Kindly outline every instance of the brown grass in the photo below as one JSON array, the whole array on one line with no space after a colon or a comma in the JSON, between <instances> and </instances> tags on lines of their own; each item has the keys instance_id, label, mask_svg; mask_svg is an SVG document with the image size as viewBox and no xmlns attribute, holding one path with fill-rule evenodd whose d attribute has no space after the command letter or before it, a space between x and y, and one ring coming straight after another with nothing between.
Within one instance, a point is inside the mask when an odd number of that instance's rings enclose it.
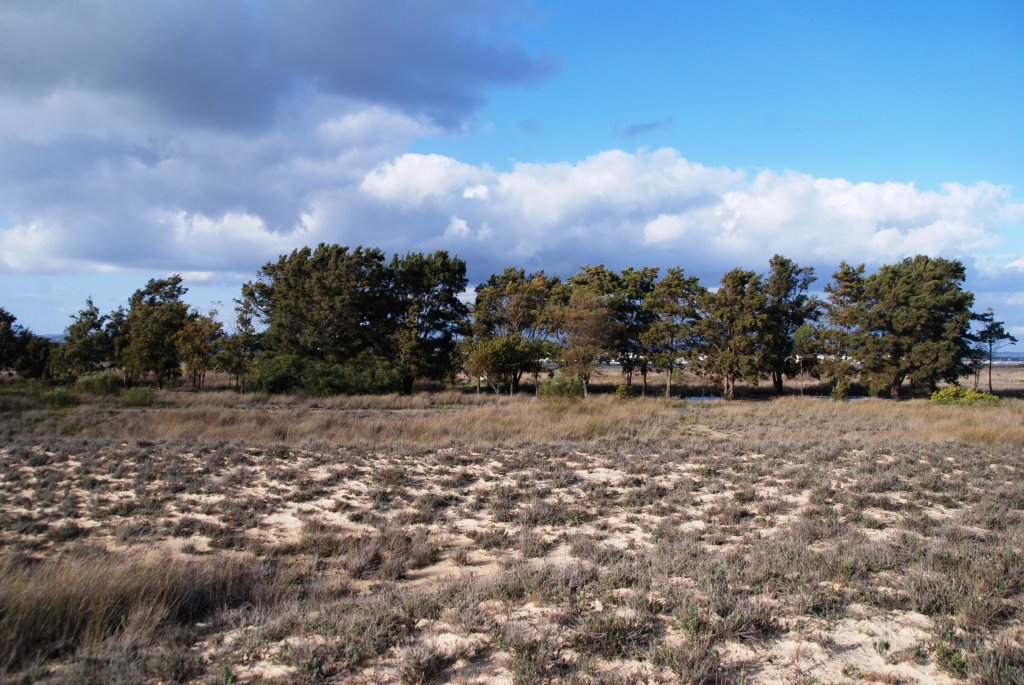
<instances>
[{"instance_id":1,"label":"brown grass","mask_svg":"<svg viewBox=\"0 0 1024 685\"><path fill-rule=\"evenodd\" d=\"M879 682L938 681L1016 682L1024 633L1024 480L1021 476L1021 403L982 409L867 400L844 403L794 397L772 402L691 403L594 397L578 404L459 394L320 400L161 392L154 408L132 409L97 400L58 413L20 405L0 414L0 547L0 682L515 682L844 682L860 676Z\"/></svg>"}]
</instances>

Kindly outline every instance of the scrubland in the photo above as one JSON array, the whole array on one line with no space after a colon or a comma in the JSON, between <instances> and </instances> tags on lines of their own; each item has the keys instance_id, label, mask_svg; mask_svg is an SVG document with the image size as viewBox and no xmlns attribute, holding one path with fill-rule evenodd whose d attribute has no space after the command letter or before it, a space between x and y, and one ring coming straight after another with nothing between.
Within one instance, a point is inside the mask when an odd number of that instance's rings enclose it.
<instances>
[{"instance_id":1,"label":"scrubland","mask_svg":"<svg viewBox=\"0 0 1024 685\"><path fill-rule=\"evenodd\" d=\"M1000 407L934 406L922 401L862 400L842 403L798 397L762 402L688 402L596 396L577 403L454 393L323 400L167 392L152 407L129 408L111 399L87 399L77 406L53 411L17 395L0 396L0 681L57 683L430 683L807 683L1024 682L1024 402L1008 399Z\"/></svg>"}]
</instances>

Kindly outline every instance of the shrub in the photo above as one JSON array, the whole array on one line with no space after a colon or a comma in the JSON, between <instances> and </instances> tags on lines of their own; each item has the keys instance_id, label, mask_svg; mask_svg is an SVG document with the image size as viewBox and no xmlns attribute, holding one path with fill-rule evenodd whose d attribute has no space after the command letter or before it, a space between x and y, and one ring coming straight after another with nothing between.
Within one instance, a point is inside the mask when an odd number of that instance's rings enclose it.
<instances>
[{"instance_id":1,"label":"shrub","mask_svg":"<svg viewBox=\"0 0 1024 685\"><path fill-rule=\"evenodd\" d=\"M73 406L78 403L78 399L70 390L63 388L58 388L43 394L42 399L45 404L52 408L60 408Z\"/></svg>"},{"instance_id":2,"label":"shrub","mask_svg":"<svg viewBox=\"0 0 1024 685\"><path fill-rule=\"evenodd\" d=\"M620 399L632 399L638 397L638 390L633 386L621 384L616 387L615 396Z\"/></svg>"},{"instance_id":3,"label":"shrub","mask_svg":"<svg viewBox=\"0 0 1024 685\"><path fill-rule=\"evenodd\" d=\"M301 391L314 396L324 396L344 394L379 394L398 391L401 383L400 374L387 359L370 355L362 355L342 365L313 360L306 360L293 355L278 355L259 360L245 380L246 391L277 394Z\"/></svg>"},{"instance_id":4,"label":"shrub","mask_svg":"<svg viewBox=\"0 0 1024 685\"><path fill-rule=\"evenodd\" d=\"M85 374L79 377L74 386L76 392L82 392L100 396L116 395L122 388L122 383L120 378L116 373L108 371L99 371Z\"/></svg>"},{"instance_id":5,"label":"shrub","mask_svg":"<svg viewBox=\"0 0 1024 685\"><path fill-rule=\"evenodd\" d=\"M151 387L136 387L128 390L122 395L121 400L122 405L126 407L147 407L152 406L155 402L155 394Z\"/></svg>"},{"instance_id":6,"label":"shrub","mask_svg":"<svg viewBox=\"0 0 1024 685\"><path fill-rule=\"evenodd\" d=\"M293 392L299 388L300 383L299 379L302 369L302 363L299 357L292 355L278 355L270 357L264 357L258 360L249 374L244 379L244 389L248 392L258 392L271 394L288 393Z\"/></svg>"},{"instance_id":7,"label":"shrub","mask_svg":"<svg viewBox=\"0 0 1024 685\"><path fill-rule=\"evenodd\" d=\"M575 376L557 375L553 378L545 381L539 384L537 390L538 397L549 399L576 399L584 397L584 384L582 379Z\"/></svg>"},{"instance_id":8,"label":"shrub","mask_svg":"<svg viewBox=\"0 0 1024 685\"><path fill-rule=\"evenodd\" d=\"M932 403L945 405L952 404L979 405L996 406L1001 404L1001 399L995 395L957 386L951 386L932 393L930 399Z\"/></svg>"}]
</instances>

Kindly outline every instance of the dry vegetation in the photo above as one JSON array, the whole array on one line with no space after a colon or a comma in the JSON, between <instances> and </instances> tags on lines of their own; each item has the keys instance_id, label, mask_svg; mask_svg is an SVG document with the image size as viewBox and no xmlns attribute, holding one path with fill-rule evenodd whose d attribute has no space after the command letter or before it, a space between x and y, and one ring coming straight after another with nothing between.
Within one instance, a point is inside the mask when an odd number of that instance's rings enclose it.
<instances>
[{"instance_id":1,"label":"dry vegetation","mask_svg":"<svg viewBox=\"0 0 1024 685\"><path fill-rule=\"evenodd\" d=\"M22 397L0 397L0 680L5 682L88 683L184 682L521 683L1024 682L1024 504L1022 403L1013 400L991 409L866 400L839 404L811 398L752 403L687 403L595 397L576 405L459 394L320 400L167 393L152 408L125 408L110 400L91 400L69 409L47 410Z\"/></svg>"}]
</instances>

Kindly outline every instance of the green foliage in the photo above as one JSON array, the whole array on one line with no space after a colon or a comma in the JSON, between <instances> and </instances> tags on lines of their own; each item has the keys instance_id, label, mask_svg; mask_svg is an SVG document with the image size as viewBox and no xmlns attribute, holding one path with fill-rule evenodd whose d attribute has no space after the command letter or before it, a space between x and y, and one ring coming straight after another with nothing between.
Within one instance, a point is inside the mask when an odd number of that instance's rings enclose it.
<instances>
[{"instance_id":1,"label":"green foliage","mask_svg":"<svg viewBox=\"0 0 1024 685\"><path fill-rule=\"evenodd\" d=\"M116 395L122 389L123 385L120 375L111 371L98 371L85 374L79 377L74 386L76 392L82 392L100 396Z\"/></svg>"},{"instance_id":2,"label":"green foliage","mask_svg":"<svg viewBox=\"0 0 1024 685\"><path fill-rule=\"evenodd\" d=\"M175 342L177 352L191 380L192 390L200 390L204 385L206 372L213 367L215 356L220 346L223 335L223 327L214 317L218 314L214 311L207 315L191 312L186 318L181 329L176 333Z\"/></svg>"},{"instance_id":3,"label":"green foliage","mask_svg":"<svg viewBox=\"0 0 1024 685\"><path fill-rule=\"evenodd\" d=\"M544 381L539 384L537 388L537 396L546 399L581 399L584 395L584 384L583 379L577 376L559 374L552 378Z\"/></svg>"},{"instance_id":4,"label":"green foliage","mask_svg":"<svg viewBox=\"0 0 1024 685\"><path fill-rule=\"evenodd\" d=\"M850 310L856 327L852 337L854 345L853 356L862 363L861 373L869 386L887 391L893 399L899 399L904 381L910 379L916 392L931 393L940 381L955 382L966 370L964 360L968 358L968 336L973 294L961 288L965 275L964 266L958 261L918 256L893 265L883 265L876 273L862 280L862 297Z\"/></svg>"},{"instance_id":5,"label":"green foliage","mask_svg":"<svg viewBox=\"0 0 1024 685\"><path fill-rule=\"evenodd\" d=\"M15 369L22 378L46 378L53 345L50 341L15 323L16 317L0 307L0 371Z\"/></svg>"},{"instance_id":6,"label":"green foliage","mask_svg":"<svg viewBox=\"0 0 1024 685\"><path fill-rule=\"evenodd\" d=\"M382 351L389 336L389 298L390 286L384 253L378 249L320 244L314 251L306 246L261 267L257 280L243 285L243 299L266 327L266 346L276 354L287 354L334 363L342 362L366 351Z\"/></svg>"},{"instance_id":7,"label":"green foliage","mask_svg":"<svg viewBox=\"0 0 1024 685\"><path fill-rule=\"evenodd\" d=\"M278 355L259 359L245 380L246 391L276 394L303 392L315 396L325 396L341 394L376 394L399 391L401 385L401 374L388 360L370 355L364 355L346 364L334 364L313 360L305 360L295 355Z\"/></svg>"},{"instance_id":8,"label":"green foliage","mask_svg":"<svg viewBox=\"0 0 1024 685\"><path fill-rule=\"evenodd\" d=\"M615 395L618 399L633 399L639 396L639 392L634 386L623 384L616 386Z\"/></svg>"},{"instance_id":9,"label":"green foliage","mask_svg":"<svg viewBox=\"0 0 1024 685\"><path fill-rule=\"evenodd\" d=\"M548 277L541 271L527 275L524 270L510 267L500 274L492 275L476 289L476 299L472 310L474 339L469 348L466 371L472 376L484 377L495 390L504 387L511 393L517 390L523 374L540 371L539 360L545 356L545 344L552 331L551 317L555 292L559 284L557 277Z\"/></svg>"},{"instance_id":10,"label":"green foliage","mask_svg":"<svg viewBox=\"0 0 1024 685\"><path fill-rule=\"evenodd\" d=\"M121 404L126 407L149 407L155 405L155 394L152 388L144 386L129 388L121 395Z\"/></svg>"},{"instance_id":11,"label":"green foliage","mask_svg":"<svg viewBox=\"0 0 1024 685\"><path fill-rule=\"evenodd\" d=\"M183 287L180 274L165 279L151 279L145 287L135 292L131 297L129 310L124 325L127 342L120 351L122 364L130 379L137 380L151 373L161 388L169 380L181 375L181 361L177 345L178 335L185 326L188 316L188 306L180 300L187 290Z\"/></svg>"},{"instance_id":12,"label":"green foliage","mask_svg":"<svg viewBox=\"0 0 1024 685\"><path fill-rule=\"evenodd\" d=\"M380 394L399 391L402 387L403 376L387 359L370 355L363 355L347 364L329 364L322 362L310 361L305 364L299 378L301 389L313 396L369 394Z\"/></svg>"},{"instance_id":13,"label":"green foliage","mask_svg":"<svg viewBox=\"0 0 1024 685\"><path fill-rule=\"evenodd\" d=\"M462 334L467 307L457 298L466 288L465 262L440 250L428 255L417 253L394 257L389 264L380 250L321 244L312 252L307 246L262 267L257 280L246 284L239 305L251 325L255 321L266 325L263 346L274 355L293 355L330 364L348 365L363 354L390 360L402 376L401 388L411 391L414 379L424 377L438 380L452 374L458 337Z\"/></svg>"},{"instance_id":14,"label":"green foliage","mask_svg":"<svg viewBox=\"0 0 1024 685\"><path fill-rule=\"evenodd\" d=\"M111 340L105 326L109 317L100 314L91 297L86 299L86 306L72 318L72 322L65 330L64 341L54 351L50 365L52 374L57 378L74 379L84 374L98 370L103 362L110 359L111 351Z\"/></svg>"},{"instance_id":15,"label":"green foliage","mask_svg":"<svg viewBox=\"0 0 1024 685\"><path fill-rule=\"evenodd\" d=\"M761 277L750 270L734 269L723 276L719 290L706 293L702 299L702 318L699 326L702 356L701 367L704 373L720 379L724 398L733 399L736 380L745 380L756 384L764 367L763 333L767 322L767 301Z\"/></svg>"},{"instance_id":16,"label":"green foliage","mask_svg":"<svg viewBox=\"0 0 1024 685\"><path fill-rule=\"evenodd\" d=\"M1001 404L1001 399L995 395L957 386L952 386L933 392L930 397L931 402L937 404L947 404L980 405L995 406Z\"/></svg>"},{"instance_id":17,"label":"green foliage","mask_svg":"<svg viewBox=\"0 0 1024 685\"><path fill-rule=\"evenodd\" d=\"M458 337L466 332L465 323L468 307L458 298L466 289L467 282L465 262L440 250L428 255L412 253L400 258L396 255L389 266L393 286L390 293L393 303L394 316L389 355L394 357L401 375L403 392L411 392L415 378L440 380L454 373Z\"/></svg>"},{"instance_id":18,"label":"green foliage","mask_svg":"<svg viewBox=\"0 0 1024 685\"><path fill-rule=\"evenodd\" d=\"M52 408L64 408L76 405L79 399L69 390L65 388L58 388L42 394L42 401L48 406Z\"/></svg>"},{"instance_id":19,"label":"green foliage","mask_svg":"<svg viewBox=\"0 0 1024 685\"><path fill-rule=\"evenodd\" d=\"M815 278L814 268L801 267L791 260L780 255L774 255L770 261L770 271L764 283L766 302L766 320L762 337L764 369L770 374L777 393L783 394L783 377L793 377L799 369L796 357L799 331L818 317L820 303L807 293Z\"/></svg>"},{"instance_id":20,"label":"green foliage","mask_svg":"<svg viewBox=\"0 0 1024 685\"><path fill-rule=\"evenodd\" d=\"M607 297L581 287L575 287L572 292L567 303L553 308L552 317L560 347L559 356L560 366L565 372L582 380L585 396L588 379L602 357L607 357L612 348L612 334L614 326Z\"/></svg>"},{"instance_id":21,"label":"green foliage","mask_svg":"<svg viewBox=\"0 0 1024 685\"><path fill-rule=\"evenodd\" d=\"M542 368L540 360L544 355L543 344L518 337L484 338L470 345L465 369L471 377L483 377L496 392L506 389L513 393L523 373L528 372L539 372Z\"/></svg>"},{"instance_id":22,"label":"green foliage","mask_svg":"<svg viewBox=\"0 0 1024 685\"><path fill-rule=\"evenodd\" d=\"M300 378L303 367L301 358L296 355L286 355L282 354L262 358L256 361L248 375L244 380L243 387L246 392L257 392L271 394L283 394L297 391L301 386Z\"/></svg>"},{"instance_id":23,"label":"green foliage","mask_svg":"<svg viewBox=\"0 0 1024 685\"><path fill-rule=\"evenodd\" d=\"M706 292L695 277L686 277L682 269L674 268L668 270L662 279L655 284L644 300L644 309L651 317L648 325L641 335L642 346L646 357L650 359L655 368L665 371L667 376L666 397L671 397L671 381L673 372L679 365L680 359L692 356L699 340L700 300L706 296Z\"/></svg>"}]
</instances>

